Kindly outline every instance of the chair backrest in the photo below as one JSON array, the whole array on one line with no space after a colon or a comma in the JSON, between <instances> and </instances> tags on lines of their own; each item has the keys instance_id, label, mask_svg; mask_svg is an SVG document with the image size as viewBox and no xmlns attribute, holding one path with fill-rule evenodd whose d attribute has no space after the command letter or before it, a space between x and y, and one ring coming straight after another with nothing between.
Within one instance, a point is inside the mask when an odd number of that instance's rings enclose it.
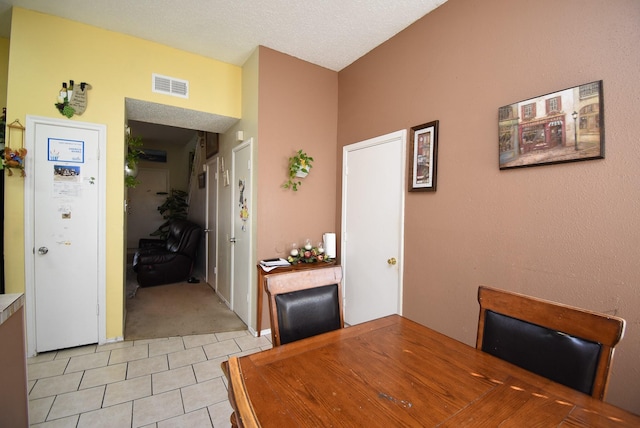
<instances>
[{"instance_id":1,"label":"chair backrest","mask_svg":"<svg viewBox=\"0 0 640 428\"><path fill-rule=\"evenodd\" d=\"M166 242L166 249L171 252L184 254L190 258L195 258L200 239L201 232L201 228L196 224L186 220L173 220L169 227L169 233Z\"/></svg>"},{"instance_id":2,"label":"chair backrest","mask_svg":"<svg viewBox=\"0 0 640 428\"><path fill-rule=\"evenodd\" d=\"M340 266L318 268L290 272L266 277L266 285L268 294L273 346L277 346L344 327L342 308L342 270Z\"/></svg>"},{"instance_id":3,"label":"chair backrest","mask_svg":"<svg viewBox=\"0 0 640 428\"><path fill-rule=\"evenodd\" d=\"M625 321L620 318L593 312L516 293L480 286L478 292L478 299L480 306L476 348L552 380L603 400L606 393L614 350L624 333Z\"/></svg>"}]
</instances>

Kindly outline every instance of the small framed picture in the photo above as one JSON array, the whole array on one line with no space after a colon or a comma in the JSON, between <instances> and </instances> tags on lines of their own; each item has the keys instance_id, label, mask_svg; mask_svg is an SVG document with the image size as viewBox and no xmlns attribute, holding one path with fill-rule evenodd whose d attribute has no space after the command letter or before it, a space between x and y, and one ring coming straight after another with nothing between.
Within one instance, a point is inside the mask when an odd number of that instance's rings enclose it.
<instances>
[{"instance_id":1,"label":"small framed picture","mask_svg":"<svg viewBox=\"0 0 640 428\"><path fill-rule=\"evenodd\" d=\"M167 152L164 150L149 149L145 148L139 156L139 159L142 160L154 162L158 162L167 163Z\"/></svg>"},{"instance_id":2,"label":"small framed picture","mask_svg":"<svg viewBox=\"0 0 640 428\"><path fill-rule=\"evenodd\" d=\"M206 184L206 172L203 172L198 175L198 187L201 188L205 188Z\"/></svg>"},{"instance_id":3,"label":"small framed picture","mask_svg":"<svg viewBox=\"0 0 640 428\"><path fill-rule=\"evenodd\" d=\"M207 132L205 137L205 141L206 157L207 159L213 156L218 153L219 149L219 143L218 134L216 133Z\"/></svg>"},{"instance_id":4,"label":"small framed picture","mask_svg":"<svg viewBox=\"0 0 640 428\"><path fill-rule=\"evenodd\" d=\"M410 137L410 151L409 184L408 189L410 192L417 191L436 191L437 141L438 143L438 120L419 125L411 128Z\"/></svg>"}]
</instances>

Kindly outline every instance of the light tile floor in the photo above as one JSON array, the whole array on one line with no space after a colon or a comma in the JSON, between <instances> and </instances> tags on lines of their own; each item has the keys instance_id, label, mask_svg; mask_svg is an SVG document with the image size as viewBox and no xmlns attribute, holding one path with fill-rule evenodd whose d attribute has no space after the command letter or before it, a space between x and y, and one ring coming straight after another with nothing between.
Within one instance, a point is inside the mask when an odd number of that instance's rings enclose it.
<instances>
[{"instance_id":1,"label":"light tile floor","mask_svg":"<svg viewBox=\"0 0 640 428\"><path fill-rule=\"evenodd\" d=\"M219 365L231 355L245 355L271 348L270 336L255 337L245 331L111 343L99 346L93 345L40 354L27 360L30 426L46 428L98 428L102 427L117 428L222 427L230 427L229 418L232 411L227 397L227 381Z\"/></svg>"}]
</instances>

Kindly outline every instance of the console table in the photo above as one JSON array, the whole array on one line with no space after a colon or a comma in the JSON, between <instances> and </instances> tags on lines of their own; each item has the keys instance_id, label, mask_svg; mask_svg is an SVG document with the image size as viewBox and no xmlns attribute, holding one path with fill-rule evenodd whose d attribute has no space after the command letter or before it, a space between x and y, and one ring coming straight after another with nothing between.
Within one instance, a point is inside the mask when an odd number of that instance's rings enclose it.
<instances>
[{"instance_id":1,"label":"console table","mask_svg":"<svg viewBox=\"0 0 640 428\"><path fill-rule=\"evenodd\" d=\"M257 336L260 337L261 333L262 318L263 296L266 292L266 278L272 275L276 275L293 271L309 269L319 269L334 266L336 263L335 259L328 262L304 263L278 267L268 272L265 272L260 264L257 265L257 320L256 324Z\"/></svg>"}]
</instances>

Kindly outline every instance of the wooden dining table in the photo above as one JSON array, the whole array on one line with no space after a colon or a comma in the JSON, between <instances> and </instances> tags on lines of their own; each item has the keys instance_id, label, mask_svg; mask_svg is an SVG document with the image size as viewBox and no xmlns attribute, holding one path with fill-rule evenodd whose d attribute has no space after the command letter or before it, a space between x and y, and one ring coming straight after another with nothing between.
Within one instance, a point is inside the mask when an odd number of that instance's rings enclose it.
<instances>
[{"instance_id":1,"label":"wooden dining table","mask_svg":"<svg viewBox=\"0 0 640 428\"><path fill-rule=\"evenodd\" d=\"M387 317L302 340L251 355L230 358L223 366L229 381L229 397L235 413L231 415L232 425L250 427L340 427L344 426L397 427L640 427L640 417L622 409L534 374L398 315Z\"/></svg>"}]
</instances>

